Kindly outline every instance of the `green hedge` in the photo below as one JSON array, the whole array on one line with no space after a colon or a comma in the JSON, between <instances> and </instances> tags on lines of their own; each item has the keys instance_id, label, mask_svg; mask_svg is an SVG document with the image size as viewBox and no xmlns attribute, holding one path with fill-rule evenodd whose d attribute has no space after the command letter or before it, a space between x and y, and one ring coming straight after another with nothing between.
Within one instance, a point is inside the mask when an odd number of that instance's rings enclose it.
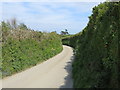
<instances>
[{"instance_id":1,"label":"green hedge","mask_svg":"<svg viewBox=\"0 0 120 90\"><path fill-rule=\"evenodd\" d=\"M102 3L98 5L99 6L93 8L93 13L89 18L89 22L85 29L81 32L82 34L77 37L76 40L73 38L68 39L68 41L69 45L74 47L75 42L77 41L76 45L75 46L75 59L73 63L73 71L74 87L77 88L120 88L120 51L119 47L120 43L119 34L120 36L120 30L119 25L120 27L119 21L120 23L120 16L119 18L120 12L120 1L119 3L115 2L105 2L107 3ZM73 43L69 43L72 41Z\"/></svg>"},{"instance_id":2,"label":"green hedge","mask_svg":"<svg viewBox=\"0 0 120 90\"><path fill-rule=\"evenodd\" d=\"M62 37L62 44L65 45L72 46L70 47L76 48L79 37L81 35L81 31L80 33L73 35L68 36L70 37L66 36L65 38L65 35L63 39Z\"/></svg>"},{"instance_id":3,"label":"green hedge","mask_svg":"<svg viewBox=\"0 0 120 90\"><path fill-rule=\"evenodd\" d=\"M16 73L26 69L44 61L54 56L62 51L62 44L60 38L57 34L53 32L49 33L45 33L29 30L7 30L7 31L3 28L3 35L2 52L2 70L2 74L3 78L7 76L9 76Z\"/></svg>"}]
</instances>

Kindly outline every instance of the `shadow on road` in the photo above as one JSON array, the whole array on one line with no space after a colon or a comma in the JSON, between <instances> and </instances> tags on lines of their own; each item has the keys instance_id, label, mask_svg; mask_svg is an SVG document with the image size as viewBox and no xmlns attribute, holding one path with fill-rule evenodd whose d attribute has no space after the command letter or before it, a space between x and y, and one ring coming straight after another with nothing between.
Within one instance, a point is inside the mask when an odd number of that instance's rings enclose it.
<instances>
[{"instance_id":1,"label":"shadow on road","mask_svg":"<svg viewBox=\"0 0 120 90\"><path fill-rule=\"evenodd\" d=\"M72 63L74 59L74 55L72 55L69 62L67 62L65 67L64 68L68 73L68 75L64 78L65 80L65 84L60 87L61 88L73 88L73 84L72 75Z\"/></svg>"}]
</instances>

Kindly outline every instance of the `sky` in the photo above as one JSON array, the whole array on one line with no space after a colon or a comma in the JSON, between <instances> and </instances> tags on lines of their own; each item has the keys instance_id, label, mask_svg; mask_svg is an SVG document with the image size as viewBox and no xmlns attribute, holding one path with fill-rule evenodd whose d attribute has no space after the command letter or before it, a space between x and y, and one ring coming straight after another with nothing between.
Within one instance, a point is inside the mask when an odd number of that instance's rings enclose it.
<instances>
[{"instance_id":1,"label":"sky","mask_svg":"<svg viewBox=\"0 0 120 90\"><path fill-rule=\"evenodd\" d=\"M0 21L5 20L9 20L13 18L16 18L19 23L24 23L30 28L35 30L48 32L57 31L59 33L63 30L67 29L68 30L70 34L75 34L83 30L86 26L89 20L88 18L92 13L92 9L93 7L98 5L101 2L2 2L2 10L0 10L0 15L2 15L2 18L0 18ZM1 2L0 4L1 6Z\"/></svg>"}]
</instances>

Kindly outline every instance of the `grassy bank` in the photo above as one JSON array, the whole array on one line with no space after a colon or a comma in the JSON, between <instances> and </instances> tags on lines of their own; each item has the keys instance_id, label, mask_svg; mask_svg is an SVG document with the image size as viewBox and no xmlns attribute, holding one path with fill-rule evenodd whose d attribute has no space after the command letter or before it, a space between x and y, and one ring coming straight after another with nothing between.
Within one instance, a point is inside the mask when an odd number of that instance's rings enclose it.
<instances>
[{"instance_id":1,"label":"grassy bank","mask_svg":"<svg viewBox=\"0 0 120 90\"><path fill-rule=\"evenodd\" d=\"M55 32L48 33L35 31L31 30L26 27L23 27L19 25L17 27L13 28L13 26L7 23L3 22L2 23L2 76L4 77L9 76L16 73L24 70L30 67L35 66L35 65L44 61L54 56L62 51L62 46L60 38Z\"/></svg>"}]
</instances>

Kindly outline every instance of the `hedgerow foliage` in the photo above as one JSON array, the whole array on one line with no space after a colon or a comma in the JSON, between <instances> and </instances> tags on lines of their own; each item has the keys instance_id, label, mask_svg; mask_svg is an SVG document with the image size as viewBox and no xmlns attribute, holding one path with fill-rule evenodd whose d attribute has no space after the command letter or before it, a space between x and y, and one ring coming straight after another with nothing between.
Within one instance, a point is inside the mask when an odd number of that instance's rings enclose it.
<instances>
[{"instance_id":1,"label":"hedgerow foliage","mask_svg":"<svg viewBox=\"0 0 120 90\"><path fill-rule=\"evenodd\" d=\"M120 40L118 36L120 35L119 31L120 31L119 25L120 26L119 21L120 23L120 16L119 18L120 12L120 2L105 2L107 3L102 3L98 5L99 6L93 8L93 13L89 18L89 22L85 29L82 31L80 35L74 37L67 39L67 41L70 46L74 46L74 43L75 45L75 60L73 64L73 73L74 83L74 87L79 88L120 88L120 48L119 50ZM73 42L76 42L77 41L76 45L75 43ZM73 41L72 42L72 43L69 42Z\"/></svg>"},{"instance_id":2,"label":"hedgerow foliage","mask_svg":"<svg viewBox=\"0 0 120 90\"><path fill-rule=\"evenodd\" d=\"M77 42L78 44L79 36L81 35L81 31L80 33L73 35L66 36L62 36L62 43L65 45L72 46L70 47L76 48L77 46Z\"/></svg>"},{"instance_id":3,"label":"hedgerow foliage","mask_svg":"<svg viewBox=\"0 0 120 90\"><path fill-rule=\"evenodd\" d=\"M12 25L3 21L2 24L2 60L2 76L5 77L21 71L26 69L37 64L46 60L52 57L62 51L62 47L61 41L58 35L54 32L49 33L34 31L27 28L24 24L16 26L17 25ZM12 27L15 26L17 27Z\"/></svg>"}]
</instances>

